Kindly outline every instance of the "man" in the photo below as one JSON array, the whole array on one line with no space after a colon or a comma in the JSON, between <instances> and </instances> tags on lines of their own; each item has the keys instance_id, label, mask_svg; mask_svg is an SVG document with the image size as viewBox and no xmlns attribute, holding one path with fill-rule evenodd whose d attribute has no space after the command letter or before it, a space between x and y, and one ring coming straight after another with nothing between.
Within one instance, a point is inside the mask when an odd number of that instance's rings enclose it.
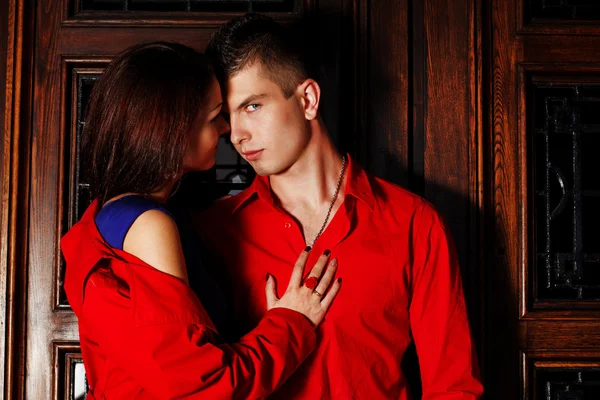
<instances>
[{"instance_id":1,"label":"man","mask_svg":"<svg viewBox=\"0 0 600 400\"><path fill-rule=\"evenodd\" d=\"M341 292L322 325L318 329L318 347L305 363L272 397L284 399L410 399L410 393L400 367L405 350L414 338L420 362L424 399L471 400L479 398L482 392L474 348L470 333L457 260L447 228L431 205L417 196L367 173L351 158L338 153L319 114L320 90L318 83L308 75L301 53L292 43L286 30L268 17L248 13L229 22L216 33L207 51L215 59L215 71L223 85L231 127L231 142L258 174L251 187L236 196L220 201L205 213L202 225L204 239L224 260L232 281L234 308L237 322L245 331L255 326L265 311L264 278L277 283L281 295L295 257L305 246L312 246L312 260L327 249L338 262L338 276L343 279ZM304 285L314 288L315 280L307 276ZM324 294L314 290L315 297Z\"/></svg>"}]
</instances>

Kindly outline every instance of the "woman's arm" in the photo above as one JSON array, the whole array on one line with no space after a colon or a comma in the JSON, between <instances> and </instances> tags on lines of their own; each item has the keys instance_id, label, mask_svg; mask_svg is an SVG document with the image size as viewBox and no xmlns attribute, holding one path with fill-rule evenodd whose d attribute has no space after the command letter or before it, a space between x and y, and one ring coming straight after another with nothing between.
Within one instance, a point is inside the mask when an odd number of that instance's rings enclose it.
<instances>
[{"instance_id":1,"label":"woman's arm","mask_svg":"<svg viewBox=\"0 0 600 400\"><path fill-rule=\"evenodd\" d=\"M167 277L159 286L146 275L132 272L129 295L121 289L114 288L114 281L109 285L92 275L88 281L80 324L81 335L96 342L103 356L110 359L110 368L117 368L126 372L148 392L158 398L213 399L256 399L266 397L290 376L314 348L316 340L314 327L303 315L288 309L279 308L269 311L254 330L233 345L221 343L213 330L209 319L191 290L182 283ZM188 310L179 310L187 304Z\"/></svg>"},{"instance_id":2,"label":"woman's arm","mask_svg":"<svg viewBox=\"0 0 600 400\"><path fill-rule=\"evenodd\" d=\"M235 344L223 344L219 340L208 315L185 281L185 267L176 225L167 215L159 211L151 211L144 214L130 229L124 246L134 257L154 266L135 265L119 260L111 260L111 269L124 279L108 279L99 271L92 273L86 284L84 302L80 318L80 332L98 343L100 349L116 368L124 370L152 395L162 398L254 399L266 397L285 381L313 350L316 339L313 321L318 324L339 288L339 283L334 285L322 304L308 289L301 287L302 272L309 253L304 252L296 266L286 295L279 299L271 298L278 303L268 312L255 329ZM323 271L327 259L321 259L313 270ZM330 270L322 277L322 284L332 280L333 275ZM303 310L304 315L289 308Z\"/></svg>"}]
</instances>

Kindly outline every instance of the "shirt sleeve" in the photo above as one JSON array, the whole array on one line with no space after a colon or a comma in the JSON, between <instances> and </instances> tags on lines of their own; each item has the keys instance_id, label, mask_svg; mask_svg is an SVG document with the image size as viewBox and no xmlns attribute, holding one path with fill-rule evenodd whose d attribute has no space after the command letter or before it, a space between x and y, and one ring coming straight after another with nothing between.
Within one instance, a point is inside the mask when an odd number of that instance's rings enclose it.
<instances>
[{"instance_id":1,"label":"shirt sleeve","mask_svg":"<svg viewBox=\"0 0 600 400\"><path fill-rule=\"evenodd\" d=\"M313 350L316 344L315 330L310 321L300 313L287 309L280 308L269 310L255 329L234 344L220 343L207 315L194 295L186 286L159 287L154 291L145 290L144 282L134 282L128 291L118 290L112 285L96 284L92 275L87 283L80 322L84 330L89 332L113 367L121 369L130 375L149 393L159 398L204 399L253 399L264 398L285 381ZM178 311L177 308L186 303L198 312ZM157 304L149 304L153 295ZM164 276L166 281L171 282L171 277Z\"/></svg>"},{"instance_id":2,"label":"shirt sleeve","mask_svg":"<svg viewBox=\"0 0 600 400\"><path fill-rule=\"evenodd\" d=\"M479 399L483 391L479 376L475 347L471 336L456 253L449 233L434 209L426 203L414 223L414 252L411 282L410 323L419 359L423 391L423 400L472 400Z\"/></svg>"}]
</instances>

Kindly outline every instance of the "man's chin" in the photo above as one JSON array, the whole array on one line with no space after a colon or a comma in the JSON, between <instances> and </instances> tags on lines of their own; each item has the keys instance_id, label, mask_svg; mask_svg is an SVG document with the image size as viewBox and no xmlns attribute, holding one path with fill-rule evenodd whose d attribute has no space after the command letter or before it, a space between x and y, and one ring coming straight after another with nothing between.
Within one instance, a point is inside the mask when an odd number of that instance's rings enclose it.
<instances>
[{"instance_id":1,"label":"man's chin","mask_svg":"<svg viewBox=\"0 0 600 400\"><path fill-rule=\"evenodd\" d=\"M254 162L250 162L250 164L254 170L257 175L262 176L268 176L273 175L273 171L262 163L261 161L252 161Z\"/></svg>"},{"instance_id":2,"label":"man's chin","mask_svg":"<svg viewBox=\"0 0 600 400\"><path fill-rule=\"evenodd\" d=\"M254 168L255 172L258 176L268 176L273 175L269 173L269 172L259 168Z\"/></svg>"}]
</instances>

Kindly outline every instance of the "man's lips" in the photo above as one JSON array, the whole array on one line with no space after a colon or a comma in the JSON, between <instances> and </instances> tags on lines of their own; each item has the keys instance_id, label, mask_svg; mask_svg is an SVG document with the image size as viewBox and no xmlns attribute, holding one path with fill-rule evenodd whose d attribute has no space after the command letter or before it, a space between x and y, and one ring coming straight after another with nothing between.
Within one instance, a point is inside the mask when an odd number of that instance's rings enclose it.
<instances>
[{"instance_id":1,"label":"man's lips","mask_svg":"<svg viewBox=\"0 0 600 400\"><path fill-rule=\"evenodd\" d=\"M247 160L252 161L258 159L261 155L263 151L262 148L261 150L245 151L242 152L242 154Z\"/></svg>"}]
</instances>

